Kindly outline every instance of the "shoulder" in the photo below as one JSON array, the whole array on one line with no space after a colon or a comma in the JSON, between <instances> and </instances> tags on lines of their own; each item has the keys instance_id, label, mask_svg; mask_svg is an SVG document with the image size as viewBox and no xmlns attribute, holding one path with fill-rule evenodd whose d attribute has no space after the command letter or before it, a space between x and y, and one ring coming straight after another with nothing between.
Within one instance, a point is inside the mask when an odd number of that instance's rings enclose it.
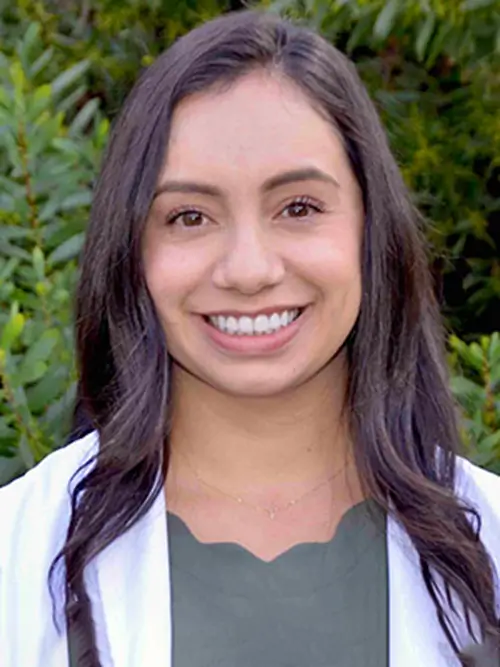
<instances>
[{"instance_id":1,"label":"shoulder","mask_svg":"<svg viewBox=\"0 0 500 667\"><path fill-rule=\"evenodd\" d=\"M460 457L457 461L457 495L476 509L480 517L481 523L480 536L495 566L498 575L497 582L500 607L500 477L477 466Z\"/></svg>"},{"instance_id":2,"label":"shoulder","mask_svg":"<svg viewBox=\"0 0 500 667\"><path fill-rule=\"evenodd\" d=\"M470 500L474 503L478 504L480 509L486 510L486 513L496 515L500 521L500 477L472 463L467 459L459 457L457 460L457 491L458 495Z\"/></svg>"},{"instance_id":3,"label":"shoulder","mask_svg":"<svg viewBox=\"0 0 500 667\"><path fill-rule=\"evenodd\" d=\"M52 563L64 544L70 517L72 487L85 473L86 468L78 472L87 461L91 462L98 449L98 438L95 432L52 453L26 474L0 489L0 641L5 665L32 665L65 664L66 645L64 632L60 633L53 622L53 601L49 587L48 576ZM59 602L64 598L63 568L58 567L53 589ZM59 630L64 629L64 617L59 615L63 608L58 603L58 620Z\"/></svg>"},{"instance_id":4,"label":"shoulder","mask_svg":"<svg viewBox=\"0 0 500 667\"><path fill-rule=\"evenodd\" d=\"M97 452L98 446L98 438L97 431L93 432L78 440L72 442L64 447L53 452L43 459L40 463L20 477L0 489L0 498L3 506L9 506L9 502L15 502L25 496L30 495L34 492L43 493L48 499L60 495L63 486L68 483L71 476L81 465L92 458L93 454Z\"/></svg>"},{"instance_id":5,"label":"shoulder","mask_svg":"<svg viewBox=\"0 0 500 667\"><path fill-rule=\"evenodd\" d=\"M4 559L6 550L17 541L16 537L27 528L36 532L37 527L49 527L51 523L69 511L71 478L86 461L91 461L98 448L98 436L96 431L50 454L36 466L21 477L0 489L0 531L2 547L5 553L0 552L0 564Z\"/></svg>"}]
</instances>

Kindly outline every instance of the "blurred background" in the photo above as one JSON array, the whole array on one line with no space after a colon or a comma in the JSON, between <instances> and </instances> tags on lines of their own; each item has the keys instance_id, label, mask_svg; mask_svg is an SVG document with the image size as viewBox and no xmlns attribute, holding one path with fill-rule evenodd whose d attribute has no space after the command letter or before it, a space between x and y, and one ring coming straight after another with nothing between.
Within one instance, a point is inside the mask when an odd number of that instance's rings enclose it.
<instances>
[{"instance_id":1,"label":"blurred background","mask_svg":"<svg viewBox=\"0 0 500 667\"><path fill-rule=\"evenodd\" d=\"M314 27L354 60L384 120L392 147L417 204L428 221L428 236L437 288L447 325L452 389L462 410L462 434L471 460L500 474L500 135L500 0L284 0L253 2L222 0L0 0L0 486L19 475L68 441L76 386L72 325L72 298L77 272L77 264L100 158L112 121L139 72L178 37L206 19L247 6L261 6Z\"/></svg>"}]
</instances>

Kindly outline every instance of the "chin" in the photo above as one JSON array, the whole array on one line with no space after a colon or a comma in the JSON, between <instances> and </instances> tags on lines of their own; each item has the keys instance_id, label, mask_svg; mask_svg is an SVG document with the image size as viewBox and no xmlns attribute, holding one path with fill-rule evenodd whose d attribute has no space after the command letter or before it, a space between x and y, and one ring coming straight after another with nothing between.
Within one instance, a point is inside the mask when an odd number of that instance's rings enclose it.
<instances>
[{"instance_id":1,"label":"chin","mask_svg":"<svg viewBox=\"0 0 500 667\"><path fill-rule=\"evenodd\" d=\"M244 377L241 375L236 378L220 378L212 377L208 382L216 390L231 396L245 398L269 398L280 395L297 387L301 383L297 379L287 378L280 379L275 373L272 377L260 374L259 377Z\"/></svg>"}]
</instances>

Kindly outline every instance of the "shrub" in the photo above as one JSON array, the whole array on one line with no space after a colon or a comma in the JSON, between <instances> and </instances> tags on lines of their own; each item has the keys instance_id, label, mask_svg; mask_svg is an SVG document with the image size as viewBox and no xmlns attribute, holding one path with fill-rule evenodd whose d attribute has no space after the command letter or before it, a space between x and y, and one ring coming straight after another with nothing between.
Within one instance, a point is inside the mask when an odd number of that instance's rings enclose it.
<instances>
[{"instance_id":1,"label":"shrub","mask_svg":"<svg viewBox=\"0 0 500 667\"><path fill-rule=\"evenodd\" d=\"M196 25L217 15L229 8L232 4L226 0L101 0L93 3L70 0L47 0L35 2L31 0L4 0L5 6L2 12L2 0L0 0L0 31L7 49L11 43L22 36L27 25L34 22L41 26L39 38L51 54L48 71L50 77L55 78L61 70L84 60L90 65L85 78L94 97L99 97L108 116L113 116L138 75L140 68L147 65L176 38Z\"/></svg>"},{"instance_id":2,"label":"shrub","mask_svg":"<svg viewBox=\"0 0 500 667\"><path fill-rule=\"evenodd\" d=\"M73 402L75 387L71 303L76 274L76 259L80 250L91 197L91 187L108 129L108 121L99 117L96 101L90 100L74 115L75 92L89 63L83 61L60 73L50 84L38 83L48 62L47 51L40 52L38 39L40 28L32 23L12 58L0 57L0 423L0 483L31 466L64 441L68 425L68 408ZM69 114L72 118L71 124L65 123Z\"/></svg>"},{"instance_id":3,"label":"shrub","mask_svg":"<svg viewBox=\"0 0 500 667\"><path fill-rule=\"evenodd\" d=\"M455 336L450 336L450 363L454 373L451 382L452 389L462 409L463 419L463 436L470 458L480 465L491 469L500 474L500 335L497 331L491 337L483 336L479 342L473 342L468 345Z\"/></svg>"}]
</instances>

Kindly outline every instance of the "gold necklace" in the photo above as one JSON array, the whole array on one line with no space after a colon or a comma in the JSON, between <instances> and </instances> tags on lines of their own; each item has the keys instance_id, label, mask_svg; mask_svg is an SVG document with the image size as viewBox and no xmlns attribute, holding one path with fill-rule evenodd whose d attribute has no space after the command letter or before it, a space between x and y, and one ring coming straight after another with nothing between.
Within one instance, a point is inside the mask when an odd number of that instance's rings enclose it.
<instances>
[{"instance_id":1,"label":"gold necklace","mask_svg":"<svg viewBox=\"0 0 500 667\"><path fill-rule=\"evenodd\" d=\"M240 504L245 504L255 509L266 513L271 520L273 520L278 512L282 512L297 504L303 499L335 478L344 470L346 466L343 467L328 478L320 483L297 498L291 500L284 507L273 506L270 508L266 508L255 504L245 500L241 497L232 495L209 483L201 477L195 468L191 464L185 453L181 453L187 464L192 471L199 482L212 489L234 500Z\"/></svg>"}]
</instances>

